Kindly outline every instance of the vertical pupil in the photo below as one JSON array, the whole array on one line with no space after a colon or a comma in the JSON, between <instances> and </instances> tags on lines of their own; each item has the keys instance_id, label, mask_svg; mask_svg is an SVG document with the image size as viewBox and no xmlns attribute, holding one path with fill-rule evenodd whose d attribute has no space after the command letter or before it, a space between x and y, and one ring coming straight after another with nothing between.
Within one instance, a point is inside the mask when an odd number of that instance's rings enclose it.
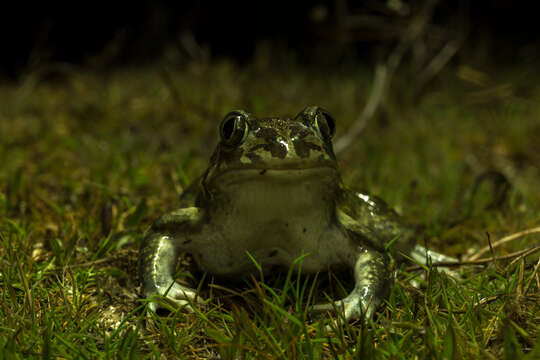
<instances>
[{"instance_id":1,"label":"vertical pupil","mask_svg":"<svg viewBox=\"0 0 540 360\"><path fill-rule=\"evenodd\" d=\"M326 121L326 119L324 115L321 115L317 117L317 121L320 131L325 135L329 135L329 130L328 125Z\"/></svg>"},{"instance_id":2,"label":"vertical pupil","mask_svg":"<svg viewBox=\"0 0 540 360\"><path fill-rule=\"evenodd\" d=\"M324 113L323 112L322 116L325 130L329 136L332 136L334 133L335 129L335 125L334 121L332 117Z\"/></svg>"},{"instance_id":3,"label":"vertical pupil","mask_svg":"<svg viewBox=\"0 0 540 360\"><path fill-rule=\"evenodd\" d=\"M223 135L225 139L230 139L232 136L235 126L236 118L231 118L224 123L222 131L223 131Z\"/></svg>"}]
</instances>

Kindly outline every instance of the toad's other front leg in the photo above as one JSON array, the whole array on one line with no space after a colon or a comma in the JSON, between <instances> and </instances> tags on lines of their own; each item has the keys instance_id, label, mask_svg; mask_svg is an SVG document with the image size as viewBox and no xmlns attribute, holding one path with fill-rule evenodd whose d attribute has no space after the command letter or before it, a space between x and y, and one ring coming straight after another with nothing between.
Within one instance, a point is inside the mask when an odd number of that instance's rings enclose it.
<instances>
[{"instance_id":1,"label":"toad's other front leg","mask_svg":"<svg viewBox=\"0 0 540 360\"><path fill-rule=\"evenodd\" d=\"M385 297L390 285L393 280L389 266L389 259L388 255L372 250L362 250L355 259L354 268L355 287L349 295L341 300L335 301L335 305L331 304L314 305L313 310L318 311L332 310L335 307L343 311L344 317L347 321L352 320L359 319L363 316L369 319Z\"/></svg>"},{"instance_id":2,"label":"toad's other front leg","mask_svg":"<svg viewBox=\"0 0 540 360\"><path fill-rule=\"evenodd\" d=\"M163 216L154 223L151 230L146 235L143 241L140 253L140 279L142 283L143 296L149 298L155 295L160 295L174 305L181 306L186 306L189 311L191 303L198 300L196 292L192 289L175 282L174 275L179 251L182 250L178 245L178 234L183 233L195 224L199 214L197 207L178 210ZM158 302L152 301L149 305L150 309L154 311L161 305Z\"/></svg>"}]
</instances>

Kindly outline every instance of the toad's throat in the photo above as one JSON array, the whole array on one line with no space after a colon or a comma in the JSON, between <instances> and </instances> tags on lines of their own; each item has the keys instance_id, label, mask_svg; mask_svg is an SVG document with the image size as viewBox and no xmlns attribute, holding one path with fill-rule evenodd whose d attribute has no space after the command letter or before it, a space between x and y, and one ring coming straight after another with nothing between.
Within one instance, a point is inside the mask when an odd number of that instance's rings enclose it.
<instances>
[{"instance_id":1,"label":"toad's throat","mask_svg":"<svg viewBox=\"0 0 540 360\"><path fill-rule=\"evenodd\" d=\"M252 173L249 182L244 176L233 179L228 176L226 182L222 181L212 189L213 198L212 217L216 217L225 223L229 223L233 219L238 222L237 226L261 226L267 229L277 222L284 224L291 223L330 222L332 217L335 204L336 193L339 189L336 177L329 174L329 169L315 171L312 169L308 177L305 170L300 170L301 174L294 173L292 178L290 171L284 172L280 170L267 170L265 174ZM242 175L246 175L245 171L241 171Z\"/></svg>"}]
</instances>

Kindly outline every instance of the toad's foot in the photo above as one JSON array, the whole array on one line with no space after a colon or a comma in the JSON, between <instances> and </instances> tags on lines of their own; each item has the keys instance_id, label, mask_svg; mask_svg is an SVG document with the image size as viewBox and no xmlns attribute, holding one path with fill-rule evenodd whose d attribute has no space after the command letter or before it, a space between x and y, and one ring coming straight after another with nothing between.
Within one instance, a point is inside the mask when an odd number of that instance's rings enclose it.
<instances>
[{"instance_id":1,"label":"toad's foot","mask_svg":"<svg viewBox=\"0 0 540 360\"><path fill-rule=\"evenodd\" d=\"M420 245L416 245L410 254L410 258L416 262L420 264L425 265L429 263L438 263L442 262L449 263L458 263L458 259L434 251L426 248ZM458 272L454 271L451 267L438 266L439 271L441 271L454 278L455 279L462 279ZM413 285L418 287L418 283L413 281Z\"/></svg>"},{"instance_id":2,"label":"toad's foot","mask_svg":"<svg viewBox=\"0 0 540 360\"><path fill-rule=\"evenodd\" d=\"M368 319L372 317L376 309L381 303L389 286L387 286L392 279L391 274L388 268L388 256L382 253L368 250L363 250L357 257L354 265L355 287L351 293L343 299L332 303L316 305L312 307L312 311L330 311L335 309L343 311L343 315L346 321L360 319L364 317Z\"/></svg>"},{"instance_id":3,"label":"toad's foot","mask_svg":"<svg viewBox=\"0 0 540 360\"><path fill-rule=\"evenodd\" d=\"M367 318L371 318L377 306L369 299L366 300L360 293L353 292L343 299L330 303L314 305L311 309L311 311L318 312L334 311L335 310L342 311L344 317L347 321L356 319Z\"/></svg>"},{"instance_id":4,"label":"toad's foot","mask_svg":"<svg viewBox=\"0 0 540 360\"><path fill-rule=\"evenodd\" d=\"M171 286L158 289L153 296L148 296L151 300L148 306L150 310L155 311L160 308L165 308L165 303L189 312L194 312L196 305L201 305L204 301L199 297L194 289L182 285L174 281Z\"/></svg>"},{"instance_id":5,"label":"toad's foot","mask_svg":"<svg viewBox=\"0 0 540 360\"><path fill-rule=\"evenodd\" d=\"M151 231L145 237L143 243L140 260L140 274L144 297L152 299L148 307L154 311L160 308L165 308L165 303L178 307L184 307L189 311L193 311L193 304L202 302L193 289L175 282L174 277L174 273L178 252L175 247L176 241L171 235ZM175 221L177 220L173 215L167 215Z\"/></svg>"}]
</instances>

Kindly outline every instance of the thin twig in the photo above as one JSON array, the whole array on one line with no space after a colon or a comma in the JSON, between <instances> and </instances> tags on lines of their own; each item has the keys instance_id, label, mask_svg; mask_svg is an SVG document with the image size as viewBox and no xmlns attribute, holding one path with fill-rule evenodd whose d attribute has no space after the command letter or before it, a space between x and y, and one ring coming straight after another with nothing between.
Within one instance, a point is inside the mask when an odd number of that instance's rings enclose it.
<instances>
[{"instance_id":1,"label":"thin twig","mask_svg":"<svg viewBox=\"0 0 540 360\"><path fill-rule=\"evenodd\" d=\"M512 261L509 265L509 267L513 267L516 262L530 255L535 252L535 248L530 248L522 254L517 258L513 260Z\"/></svg>"},{"instance_id":2,"label":"thin twig","mask_svg":"<svg viewBox=\"0 0 540 360\"><path fill-rule=\"evenodd\" d=\"M422 88L437 75L459 50L462 44L461 39L454 39L449 41L435 57L431 61L422 72L418 78L417 83L418 90Z\"/></svg>"},{"instance_id":3,"label":"thin twig","mask_svg":"<svg viewBox=\"0 0 540 360\"><path fill-rule=\"evenodd\" d=\"M484 258L486 259L471 260L455 262L449 261L441 262L437 262L430 265L433 267L456 267L476 265L482 265L487 264L495 260L492 258ZM504 260L512 259L523 255L527 256L532 254L540 250L540 246L535 246L537 247L530 248L512 253L502 256L496 258L497 261ZM405 271L409 272L424 269L424 266L416 265L406 267Z\"/></svg>"},{"instance_id":4,"label":"thin twig","mask_svg":"<svg viewBox=\"0 0 540 360\"><path fill-rule=\"evenodd\" d=\"M477 308L476 307L490 303L496 300L505 295L506 294L499 294L495 295L487 297L481 299L477 302L473 304L473 307Z\"/></svg>"},{"instance_id":5,"label":"thin twig","mask_svg":"<svg viewBox=\"0 0 540 360\"><path fill-rule=\"evenodd\" d=\"M498 294L496 295L495 295L480 299L479 301L471 305L475 309L478 307L495 301L501 297L505 296L505 294ZM468 312L470 310L453 310L452 312L455 314L463 314Z\"/></svg>"},{"instance_id":6,"label":"thin twig","mask_svg":"<svg viewBox=\"0 0 540 360\"><path fill-rule=\"evenodd\" d=\"M120 260L120 259L124 258L131 253L135 254L136 251L131 249L127 249L125 250L120 250L116 253L111 256L104 258L92 261L81 263L62 266L57 266L50 269L50 270L55 271L61 270L81 268L94 266L103 264Z\"/></svg>"},{"instance_id":7,"label":"thin twig","mask_svg":"<svg viewBox=\"0 0 540 360\"><path fill-rule=\"evenodd\" d=\"M524 272L525 270L525 263L524 259L526 255L524 254L519 257L513 260L509 266L509 268L517 261L519 261L519 265L518 280L516 286L515 293L516 291L516 298L522 297L523 293Z\"/></svg>"},{"instance_id":8,"label":"thin twig","mask_svg":"<svg viewBox=\"0 0 540 360\"><path fill-rule=\"evenodd\" d=\"M375 71L375 75L372 89L367 102L362 112L346 135L343 136L335 142L334 151L339 154L351 145L364 129L369 119L372 118L383 99L390 84L393 74L399 66L404 55L409 50L416 40L424 34L428 23L431 20L434 8L438 0L431 0L426 2L424 9L415 17L410 22L408 28L404 33L399 42L390 54L385 64L377 63Z\"/></svg>"},{"instance_id":9,"label":"thin twig","mask_svg":"<svg viewBox=\"0 0 540 360\"><path fill-rule=\"evenodd\" d=\"M387 85L388 79L388 71L387 66L379 63L376 66L373 87L367 102L360 116L346 134L336 141L335 146L335 152L339 153L352 144L352 143L364 129L368 121L375 113L380 103Z\"/></svg>"},{"instance_id":10,"label":"thin twig","mask_svg":"<svg viewBox=\"0 0 540 360\"><path fill-rule=\"evenodd\" d=\"M498 265L497 261L498 259L493 248L490 235L489 232L486 232L487 237L488 245L490 249L491 258L493 259L493 265L500 273L501 269Z\"/></svg>"},{"instance_id":11,"label":"thin twig","mask_svg":"<svg viewBox=\"0 0 540 360\"><path fill-rule=\"evenodd\" d=\"M529 234L536 233L540 232L540 227L535 227L537 228L533 228L509 235L499 240L492 243L490 247L494 248L518 238ZM477 251L477 252L467 259L468 261L472 261L477 259L484 254L491 250L489 245L484 247Z\"/></svg>"}]
</instances>

